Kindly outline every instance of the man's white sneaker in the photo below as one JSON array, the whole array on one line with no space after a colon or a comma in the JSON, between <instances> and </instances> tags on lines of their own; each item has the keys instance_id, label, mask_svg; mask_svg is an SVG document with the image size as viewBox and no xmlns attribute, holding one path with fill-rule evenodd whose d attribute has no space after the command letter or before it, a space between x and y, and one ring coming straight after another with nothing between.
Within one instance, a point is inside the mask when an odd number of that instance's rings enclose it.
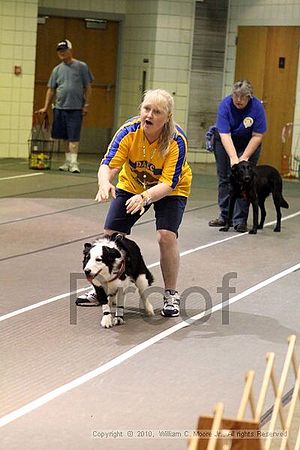
<instances>
[{"instance_id":1,"label":"man's white sneaker","mask_svg":"<svg viewBox=\"0 0 300 450\"><path fill-rule=\"evenodd\" d=\"M77 298L76 302L75 302L77 306L99 306L100 304L99 299L98 301L97 295L94 289L92 289L86 293L82 294L79 296Z\"/></svg>"},{"instance_id":2,"label":"man's white sneaker","mask_svg":"<svg viewBox=\"0 0 300 450\"><path fill-rule=\"evenodd\" d=\"M80 173L80 170L77 163L75 162L73 163L71 163L69 167L69 171L72 173Z\"/></svg>"},{"instance_id":3,"label":"man's white sneaker","mask_svg":"<svg viewBox=\"0 0 300 450\"><path fill-rule=\"evenodd\" d=\"M62 166L59 167L59 170L62 171L69 171L69 166L70 166L69 162L65 162Z\"/></svg>"},{"instance_id":4,"label":"man's white sneaker","mask_svg":"<svg viewBox=\"0 0 300 450\"><path fill-rule=\"evenodd\" d=\"M172 294L168 291L166 291L164 297L164 305L162 310L161 311L161 315L165 317L175 317L179 316L180 312L180 298L178 292L176 292Z\"/></svg>"}]
</instances>

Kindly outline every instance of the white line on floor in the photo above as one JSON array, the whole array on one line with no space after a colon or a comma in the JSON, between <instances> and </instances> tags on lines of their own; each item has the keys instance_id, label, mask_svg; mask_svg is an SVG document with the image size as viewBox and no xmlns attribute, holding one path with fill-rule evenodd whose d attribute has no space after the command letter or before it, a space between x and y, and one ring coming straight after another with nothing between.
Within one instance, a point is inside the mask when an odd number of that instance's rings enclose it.
<instances>
[{"instance_id":1,"label":"white line on floor","mask_svg":"<svg viewBox=\"0 0 300 450\"><path fill-rule=\"evenodd\" d=\"M5 180L13 179L18 178L29 177L41 175L44 175L44 173L40 173L41 172L37 173L23 175L19 175L15 176L5 177L0 178L0 181Z\"/></svg>"},{"instance_id":2,"label":"white line on floor","mask_svg":"<svg viewBox=\"0 0 300 450\"><path fill-rule=\"evenodd\" d=\"M11 312L4 315L0 316L0 322L30 311L40 307L62 299L66 298L70 296L90 289L90 286L78 289L76 292L70 292L59 295L51 298L28 306ZM206 248L223 243L230 240L235 239L248 234L249 233L238 233L228 237L212 242L180 253L181 258L182 257ZM300 211L297 212L282 218L282 221L287 220L300 215ZM154 267L159 266L160 262L156 262L146 266L150 269ZM275 224L276 220L265 224L265 226L269 226Z\"/></svg>"},{"instance_id":3,"label":"white line on floor","mask_svg":"<svg viewBox=\"0 0 300 450\"><path fill-rule=\"evenodd\" d=\"M196 321L225 307L234 303L259 290L295 271L300 269L300 263L295 265L257 284L237 295L225 302L218 303L211 310L202 312L192 317L188 321L183 321L175 325L145 341L139 344L108 362L84 375L77 378L55 389L14 411L4 416L0 420L0 427L4 426L44 405L58 397L110 370L170 335L178 331L183 328L187 327Z\"/></svg>"}]
</instances>

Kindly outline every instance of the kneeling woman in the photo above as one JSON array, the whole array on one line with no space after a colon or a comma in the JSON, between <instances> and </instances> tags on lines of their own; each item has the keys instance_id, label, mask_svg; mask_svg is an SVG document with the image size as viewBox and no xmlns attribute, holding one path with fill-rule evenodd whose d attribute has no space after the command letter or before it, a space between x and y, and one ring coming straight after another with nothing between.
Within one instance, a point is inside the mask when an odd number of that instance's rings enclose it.
<instances>
[{"instance_id":1,"label":"kneeling woman","mask_svg":"<svg viewBox=\"0 0 300 450\"><path fill-rule=\"evenodd\" d=\"M104 232L109 235L115 232L130 234L132 226L153 204L156 221L157 238L160 250L160 262L165 291L161 313L164 317L177 317L180 313L180 299L177 289L177 282L180 259L177 240L179 228L190 191L192 177L191 170L186 160L187 148L187 139L185 133L174 121L173 117L174 101L172 96L164 90L157 89L146 92L140 108L140 115L132 118L125 122L115 134L101 163L98 174L99 189L95 199L100 202L104 202L113 196L104 226ZM94 291L80 296L77 300L78 305L85 305L97 302ZM112 181L117 172L119 173L117 186L112 185Z\"/></svg>"}]
</instances>

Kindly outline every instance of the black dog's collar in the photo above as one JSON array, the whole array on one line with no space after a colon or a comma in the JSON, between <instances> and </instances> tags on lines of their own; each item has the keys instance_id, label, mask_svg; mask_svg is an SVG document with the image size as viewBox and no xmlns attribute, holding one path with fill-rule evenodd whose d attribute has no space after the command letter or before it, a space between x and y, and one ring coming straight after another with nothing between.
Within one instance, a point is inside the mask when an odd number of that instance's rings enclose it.
<instances>
[{"instance_id":1,"label":"black dog's collar","mask_svg":"<svg viewBox=\"0 0 300 450\"><path fill-rule=\"evenodd\" d=\"M241 197L245 199L246 200L248 200L249 196L247 191L246 190L242 190L241 193Z\"/></svg>"}]
</instances>

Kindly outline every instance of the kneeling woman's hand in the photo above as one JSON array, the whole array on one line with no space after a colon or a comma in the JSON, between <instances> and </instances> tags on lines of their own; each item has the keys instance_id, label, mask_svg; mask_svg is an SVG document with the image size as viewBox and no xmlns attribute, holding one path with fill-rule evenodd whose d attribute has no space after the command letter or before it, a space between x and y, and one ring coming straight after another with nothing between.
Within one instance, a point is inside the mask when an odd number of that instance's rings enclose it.
<instances>
[{"instance_id":1,"label":"kneeling woman's hand","mask_svg":"<svg viewBox=\"0 0 300 450\"><path fill-rule=\"evenodd\" d=\"M96 201L101 202L105 202L109 200L110 195L114 198L116 197L115 188L115 186L111 183L107 181L108 182L102 182L99 186L99 188L95 198Z\"/></svg>"},{"instance_id":2,"label":"kneeling woman's hand","mask_svg":"<svg viewBox=\"0 0 300 450\"><path fill-rule=\"evenodd\" d=\"M143 214L145 210L144 207L144 198L139 194L133 196L126 201L126 212L129 214L134 214L140 211L140 214Z\"/></svg>"}]
</instances>

